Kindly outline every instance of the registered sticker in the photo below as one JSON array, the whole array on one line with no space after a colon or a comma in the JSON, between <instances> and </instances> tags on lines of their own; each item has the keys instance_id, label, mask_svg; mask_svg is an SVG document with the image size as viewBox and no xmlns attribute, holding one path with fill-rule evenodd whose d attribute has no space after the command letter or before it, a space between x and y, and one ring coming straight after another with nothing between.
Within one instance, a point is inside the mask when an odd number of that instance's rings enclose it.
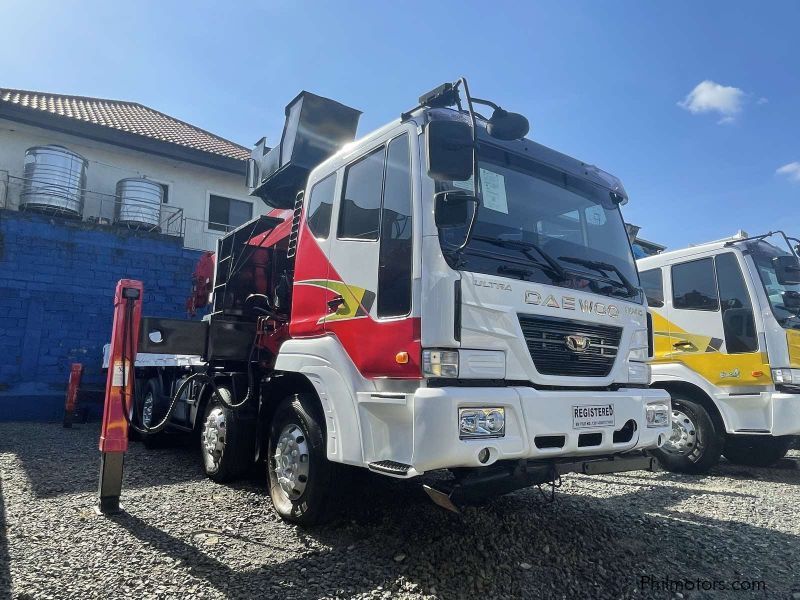
<instances>
[{"instance_id":1,"label":"registered sticker","mask_svg":"<svg viewBox=\"0 0 800 600\"><path fill-rule=\"evenodd\" d=\"M573 428L577 429L607 427L615 425L614 404L587 406L583 405L573 406Z\"/></svg>"}]
</instances>

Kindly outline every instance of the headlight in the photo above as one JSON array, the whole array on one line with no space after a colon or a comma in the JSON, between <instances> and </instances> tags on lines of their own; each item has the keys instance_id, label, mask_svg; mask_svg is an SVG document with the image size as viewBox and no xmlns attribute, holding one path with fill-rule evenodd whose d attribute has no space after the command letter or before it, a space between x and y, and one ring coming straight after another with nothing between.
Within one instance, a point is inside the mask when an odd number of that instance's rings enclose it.
<instances>
[{"instance_id":1,"label":"headlight","mask_svg":"<svg viewBox=\"0 0 800 600\"><path fill-rule=\"evenodd\" d=\"M505 421L504 408L461 408L459 411L459 437L462 439L468 438L491 437L500 437L504 436L505 430Z\"/></svg>"},{"instance_id":2,"label":"headlight","mask_svg":"<svg viewBox=\"0 0 800 600\"><path fill-rule=\"evenodd\" d=\"M784 368L779 368L777 369L772 369L772 377L775 384L779 384L796 385L800 384L800 369Z\"/></svg>"},{"instance_id":3,"label":"headlight","mask_svg":"<svg viewBox=\"0 0 800 600\"><path fill-rule=\"evenodd\" d=\"M649 404L646 407L646 423L648 428L663 427L667 426L670 422L670 405L666 403L661 402L657 403Z\"/></svg>"},{"instance_id":4,"label":"headlight","mask_svg":"<svg viewBox=\"0 0 800 600\"><path fill-rule=\"evenodd\" d=\"M422 373L424 377L437 378L457 378L459 373L459 355L457 350L423 350L422 355Z\"/></svg>"},{"instance_id":5,"label":"headlight","mask_svg":"<svg viewBox=\"0 0 800 600\"><path fill-rule=\"evenodd\" d=\"M648 360L649 333L647 329L636 329L632 335L628 359L632 361L645 362Z\"/></svg>"}]
</instances>

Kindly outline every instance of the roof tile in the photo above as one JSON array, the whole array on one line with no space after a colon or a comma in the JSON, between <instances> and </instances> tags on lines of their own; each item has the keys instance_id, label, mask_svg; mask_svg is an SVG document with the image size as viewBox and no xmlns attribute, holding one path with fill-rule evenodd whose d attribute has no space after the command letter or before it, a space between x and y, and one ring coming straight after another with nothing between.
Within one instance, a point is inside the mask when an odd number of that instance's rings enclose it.
<instances>
[{"instance_id":1,"label":"roof tile","mask_svg":"<svg viewBox=\"0 0 800 600\"><path fill-rule=\"evenodd\" d=\"M89 122L102 126L131 133L206 152L245 161L250 157L250 150L233 142L138 103L78 96L65 95L12 89L0 88L0 102L9 103L36 110L45 111L58 116Z\"/></svg>"}]
</instances>

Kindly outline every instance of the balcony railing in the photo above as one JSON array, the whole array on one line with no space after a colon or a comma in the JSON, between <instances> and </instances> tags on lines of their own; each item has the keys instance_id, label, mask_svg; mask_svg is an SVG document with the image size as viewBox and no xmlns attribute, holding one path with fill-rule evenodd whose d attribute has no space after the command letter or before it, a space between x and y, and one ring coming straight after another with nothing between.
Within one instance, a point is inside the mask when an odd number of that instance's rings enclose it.
<instances>
[{"instance_id":1,"label":"balcony railing","mask_svg":"<svg viewBox=\"0 0 800 600\"><path fill-rule=\"evenodd\" d=\"M44 202L36 202L34 207L25 205L30 196L25 196L26 180L0 171L0 208L27 210L113 227L148 231L182 238L184 247L189 249L216 250L216 240L234 227L185 216L182 209L173 205L146 203L139 200L125 204L117 195L83 189L83 204L72 200L66 192L49 186L44 187L33 182L27 188L43 192Z\"/></svg>"}]
</instances>

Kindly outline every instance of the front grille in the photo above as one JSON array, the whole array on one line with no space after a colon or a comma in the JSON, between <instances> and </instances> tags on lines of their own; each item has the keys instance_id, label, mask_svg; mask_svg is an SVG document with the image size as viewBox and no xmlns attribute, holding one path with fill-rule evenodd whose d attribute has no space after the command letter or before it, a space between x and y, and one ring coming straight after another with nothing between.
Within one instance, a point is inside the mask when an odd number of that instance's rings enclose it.
<instances>
[{"instance_id":1,"label":"front grille","mask_svg":"<svg viewBox=\"0 0 800 600\"><path fill-rule=\"evenodd\" d=\"M622 331L620 327L559 318L518 314L523 334L534 365L539 373L546 375L592 377L605 377L611 372L618 352ZM582 352L576 352L567 348L566 341L571 334L588 338L590 345Z\"/></svg>"}]
</instances>

